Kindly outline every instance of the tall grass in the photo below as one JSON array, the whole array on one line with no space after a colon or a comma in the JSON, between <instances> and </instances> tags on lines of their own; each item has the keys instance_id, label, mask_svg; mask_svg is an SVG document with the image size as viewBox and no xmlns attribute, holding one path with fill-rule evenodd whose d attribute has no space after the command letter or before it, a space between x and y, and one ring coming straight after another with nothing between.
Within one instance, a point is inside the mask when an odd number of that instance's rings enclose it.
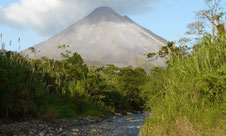
<instances>
[{"instance_id":1,"label":"tall grass","mask_svg":"<svg viewBox=\"0 0 226 136\"><path fill-rule=\"evenodd\" d=\"M35 103L40 96L44 95L45 91L45 84L46 83L42 82L42 78L40 74L36 72L33 72L31 65L26 59L22 57L18 54L13 52L9 52L3 51L0 55L0 104L1 102L0 108L1 112L0 113L0 118L3 117L9 118L10 117L18 118L18 117L22 118L28 115L36 116L35 115L36 113L38 109L37 110L37 105Z\"/></svg>"},{"instance_id":2,"label":"tall grass","mask_svg":"<svg viewBox=\"0 0 226 136\"><path fill-rule=\"evenodd\" d=\"M157 84L150 83L146 85L151 89L145 91L151 95L147 104L152 111L142 128L141 136L146 136L198 136L221 136L226 135L226 121L225 117L226 105L225 107L226 99L226 39L224 34L213 40L211 36L205 36L199 44L195 45L196 49L191 54L183 55L172 53L168 65L165 69L162 69L154 76L156 69L152 70L151 74L152 78L151 80L160 80Z\"/></svg>"}]
</instances>

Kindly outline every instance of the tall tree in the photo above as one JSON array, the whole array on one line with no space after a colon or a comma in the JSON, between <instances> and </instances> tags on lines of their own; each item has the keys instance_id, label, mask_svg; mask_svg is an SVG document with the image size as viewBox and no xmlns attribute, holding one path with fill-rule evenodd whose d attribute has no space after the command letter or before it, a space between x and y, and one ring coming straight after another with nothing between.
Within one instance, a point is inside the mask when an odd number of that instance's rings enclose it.
<instances>
[{"instance_id":1,"label":"tall tree","mask_svg":"<svg viewBox=\"0 0 226 136\"><path fill-rule=\"evenodd\" d=\"M224 8L222 8L221 4L222 0L204 0L206 9L201 10L197 11L195 16L196 20L196 21L189 24L188 24L187 28L189 29L186 33L186 34L197 35L203 35L201 34L205 33L205 26L210 24L212 32L212 36L215 37L217 31L218 32L223 32L225 31L224 24L225 19L224 17L225 13L224 12Z\"/></svg>"}]
</instances>

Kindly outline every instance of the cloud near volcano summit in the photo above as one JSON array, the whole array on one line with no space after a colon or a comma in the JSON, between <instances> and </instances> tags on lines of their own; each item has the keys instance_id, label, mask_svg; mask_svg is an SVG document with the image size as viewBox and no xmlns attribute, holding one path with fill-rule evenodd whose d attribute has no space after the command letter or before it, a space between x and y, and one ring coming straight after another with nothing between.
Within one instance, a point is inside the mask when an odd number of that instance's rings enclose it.
<instances>
[{"instance_id":1,"label":"cloud near volcano summit","mask_svg":"<svg viewBox=\"0 0 226 136\"><path fill-rule=\"evenodd\" d=\"M150 4L159 0L20 0L17 2L12 3L7 7L0 7L0 25L5 24L21 29L33 29L39 33L44 36L56 34L70 25L87 15L93 10L98 7L103 6L111 7L119 13L123 15L128 14L132 15L135 14L140 14L150 9Z\"/></svg>"}]
</instances>

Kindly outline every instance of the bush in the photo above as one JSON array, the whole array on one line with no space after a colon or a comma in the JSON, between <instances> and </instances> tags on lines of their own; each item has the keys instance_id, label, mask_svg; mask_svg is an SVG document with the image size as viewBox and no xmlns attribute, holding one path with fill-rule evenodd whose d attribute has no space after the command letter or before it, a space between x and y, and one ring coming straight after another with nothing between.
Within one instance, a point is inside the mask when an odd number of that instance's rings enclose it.
<instances>
[{"instance_id":1,"label":"bush","mask_svg":"<svg viewBox=\"0 0 226 136\"><path fill-rule=\"evenodd\" d=\"M67 106L56 106L56 110L58 113L58 117L61 118L73 118L77 117L77 114L75 110L70 107L66 105Z\"/></svg>"}]
</instances>

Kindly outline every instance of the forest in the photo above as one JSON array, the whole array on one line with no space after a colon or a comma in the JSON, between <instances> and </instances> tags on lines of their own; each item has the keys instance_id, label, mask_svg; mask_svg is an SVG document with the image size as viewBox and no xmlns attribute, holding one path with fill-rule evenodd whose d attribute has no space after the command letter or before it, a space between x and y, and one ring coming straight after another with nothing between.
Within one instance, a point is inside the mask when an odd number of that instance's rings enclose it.
<instances>
[{"instance_id":1,"label":"forest","mask_svg":"<svg viewBox=\"0 0 226 136\"><path fill-rule=\"evenodd\" d=\"M25 58L18 53L7 51L2 51L0 59L1 72L0 77L1 88L0 99L2 103L0 107L1 111L0 117L3 118L21 119L34 118L32 117L50 120L56 118L67 117L72 118L81 115L101 115L107 112L123 112L144 109L144 100L140 94L142 86L147 80L147 73L141 68L131 68L133 67L118 68L113 65L109 65L105 67L92 67L88 68L84 63L83 60L79 54L75 53L70 57L66 54L62 53L65 59L59 61L51 60L47 58L43 58L34 60Z\"/></svg>"}]
</instances>

